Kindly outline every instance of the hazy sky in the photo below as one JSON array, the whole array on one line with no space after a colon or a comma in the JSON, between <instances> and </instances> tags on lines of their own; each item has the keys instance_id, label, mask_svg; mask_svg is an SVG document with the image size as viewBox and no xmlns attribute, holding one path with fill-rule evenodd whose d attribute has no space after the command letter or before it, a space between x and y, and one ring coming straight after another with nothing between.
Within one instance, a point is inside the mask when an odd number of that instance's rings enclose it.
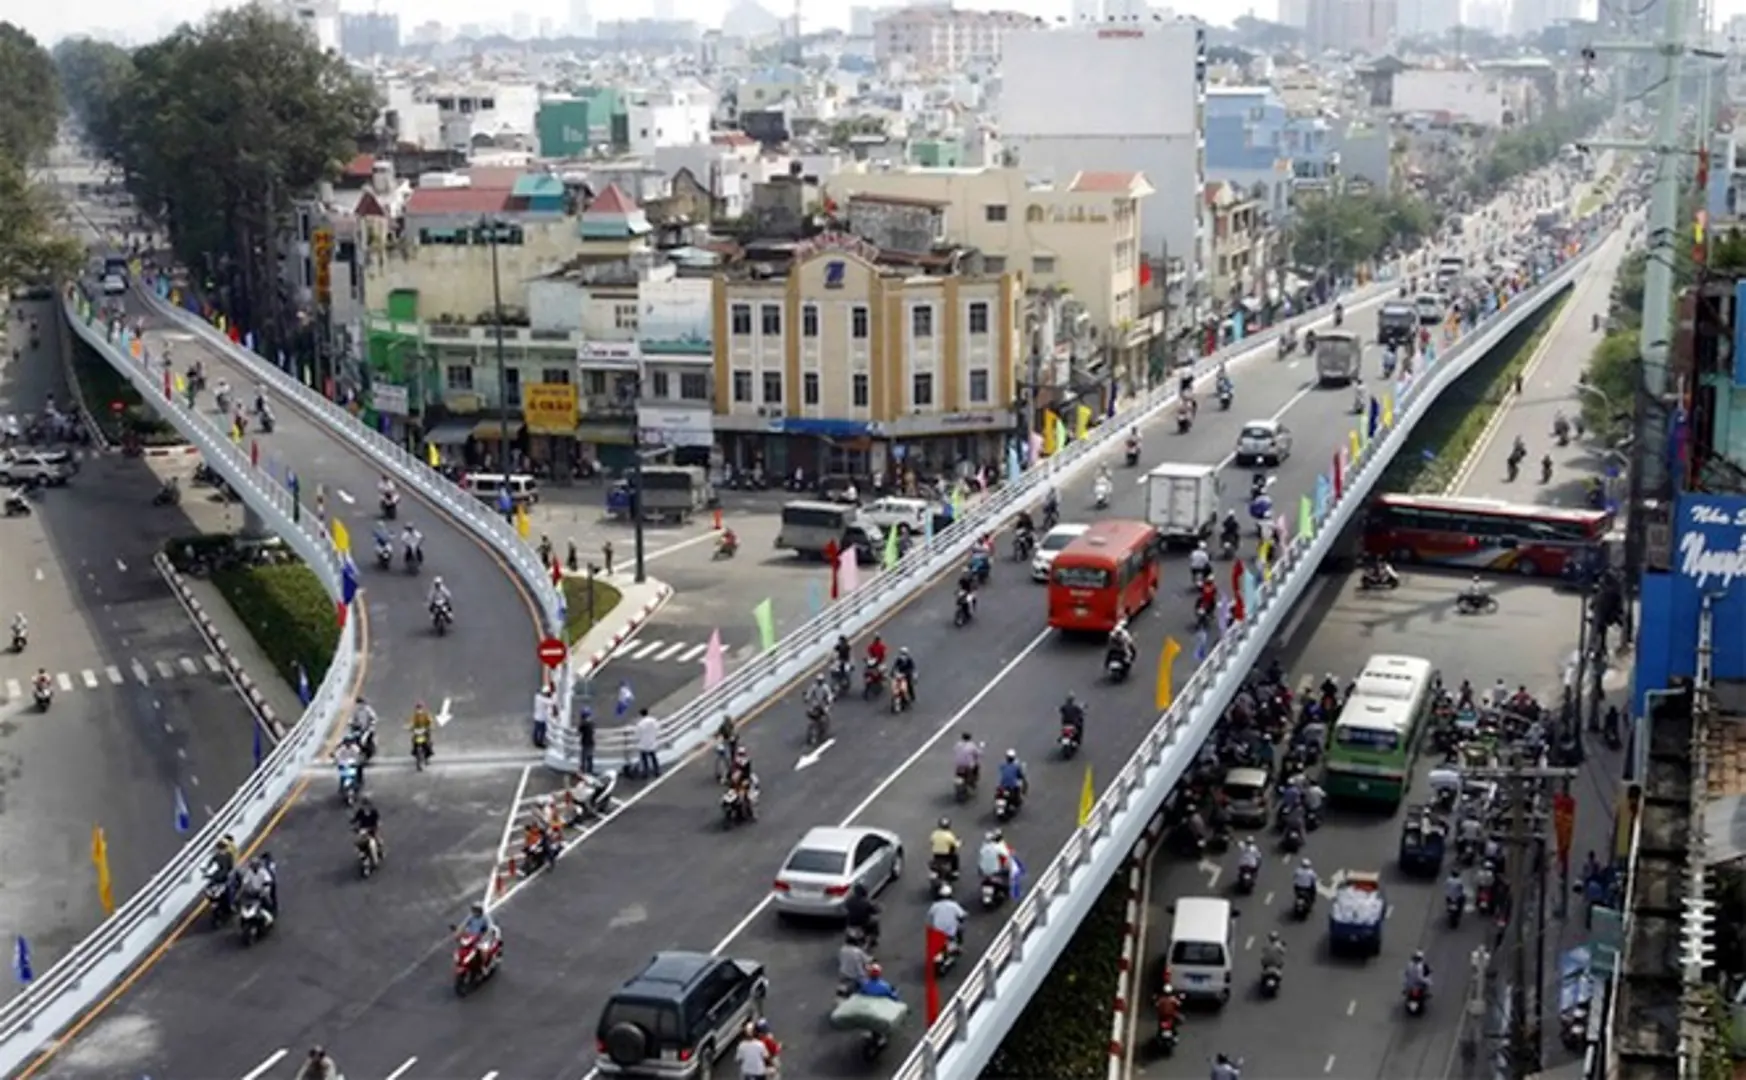
<instances>
[{"instance_id":1,"label":"hazy sky","mask_svg":"<svg viewBox=\"0 0 1746 1080\"><path fill-rule=\"evenodd\" d=\"M50 42L68 34L93 33L139 42L158 37L180 22L198 18L222 3L216 0L85 0L76 4L1 4L15 8L2 16L21 23L40 39ZM495 20L507 29L516 12L524 12L535 29L544 18L561 28L567 21L570 0L510 0L482 7L476 0L341 0L345 10L369 10L375 7L400 14L404 28L432 19L451 25L474 22L489 25ZM1175 10L1223 23L1246 11L1271 19L1278 0L1175 0ZM803 0L803 23L808 27L829 25L846 26L849 4L866 0ZM1001 7L1049 17L1067 14L1068 0L960 0L967 7ZM671 7L679 17L693 18L711 25L719 21L730 0L672 0ZM658 0L590 0L595 18L654 13ZM1746 13L1746 0L1713 0L1718 22L1732 15ZM771 10L784 15L791 9L792 0L761 0ZM1584 11L1593 12L1594 0L1584 0Z\"/></svg>"}]
</instances>

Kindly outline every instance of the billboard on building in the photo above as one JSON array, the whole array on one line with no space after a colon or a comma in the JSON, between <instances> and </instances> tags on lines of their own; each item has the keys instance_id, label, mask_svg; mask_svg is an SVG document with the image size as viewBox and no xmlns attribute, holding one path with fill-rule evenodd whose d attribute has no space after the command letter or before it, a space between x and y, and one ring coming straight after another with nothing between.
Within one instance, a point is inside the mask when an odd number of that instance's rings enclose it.
<instances>
[{"instance_id":1,"label":"billboard on building","mask_svg":"<svg viewBox=\"0 0 1746 1080\"><path fill-rule=\"evenodd\" d=\"M1670 677L1694 675L1702 608L1707 599L1712 613L1712 660L1714 678L1719 681L1746 680L1746 586L1746 496L1687 494L1677 500L1670 572L1645 574L1642 580L1636 699L1640 706L1643 692L1663 688Z\"/></svg>"},{"instance_id":2,"label":"billboard on building","mask_svg":"<svg viewBox=\"0 0 1746 1080\"><path fill-rule=\"evenodd\" d=\"M323 227L313 230L311 241L311 249L314 266L314 283L317 302L324 306L331 302L331 268L334 245L334 234L332 229Z\"/></svg>"},{"instance_id":3,"label":"billboard on building","mask_svg":"<svg viewBox=\"0 0 1746 1080\"><path fill-rule=\"evenodd\" d=\"M523 419L529 433L537 435L574 435L578 425L578 399L575 385L567 383L540 383L527 386L523 391Z\"/></svg>"},{"instance_id":4,"label":"billboard on building","mask_svg":"<svg viewBox=\"0 0 1746 1080\"><path fill-rule=\"evenodd\" d=\"M555 99L542 102L536 115L535 124L540 156L544 158L568 158L584 156L589 148L589 104L586 100Z\"/></svg>"},{"instance_id":5,"label":"billboard on building","mask_svg":"<svg viewBox=\"0 0 1746 1080\"><path fill-rule=\"evenodd\" d=\"M638 333L641 340L652 349L658 346L686 346L707 350L713 339L713 281L706 279L677 278L669 281L641 284L639 295L640 307Z\"/></svg>"},{"instance_id":6,"label":"billboard on building","mask_svg":"<svg viewBox=\"0 0 1746 1080\"><path fill-rule=\"evenodd\" d=\"M1006 31L1002 38L1000 114L998 129L1003 135L1146 138L1198 132L1203 80L1198 64L1200 30L1194 23L1149 23L1106 26Z\"/></svg>"}]
</instances>

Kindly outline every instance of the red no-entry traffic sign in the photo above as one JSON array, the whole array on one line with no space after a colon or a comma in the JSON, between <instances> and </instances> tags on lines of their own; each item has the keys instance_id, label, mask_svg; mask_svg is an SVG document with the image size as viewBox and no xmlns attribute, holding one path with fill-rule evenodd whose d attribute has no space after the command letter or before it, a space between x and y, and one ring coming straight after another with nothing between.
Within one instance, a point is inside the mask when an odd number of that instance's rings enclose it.
<instances>
[{"instance_id":1,"label":"red no-entry traffic sign","mask_svg":"<svg viewBox=\"0 0 1746 1080\"><path fill-rule=\"evenodd\" d=\"M542 664L549 668L554 669L562 664L567 657L568 651L563 642L556 638L547 638L540 642L537 648L537 655Z\"/></svg>"}]
</instances>

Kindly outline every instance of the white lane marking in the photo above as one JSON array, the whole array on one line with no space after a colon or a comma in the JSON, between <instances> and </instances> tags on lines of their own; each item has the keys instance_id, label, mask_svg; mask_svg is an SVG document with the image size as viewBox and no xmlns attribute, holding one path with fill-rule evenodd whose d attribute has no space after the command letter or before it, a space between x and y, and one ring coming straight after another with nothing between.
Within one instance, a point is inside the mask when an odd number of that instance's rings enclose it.
<instances>
[{"instance_id":1,"label":"white lane marking","mask_svg":"<svg viewBox=\"0 0 1746 1080\"><path fill-rule=\"evenodd\" d=\"M173 678L175 674L175 669L167 662L163 660L156 660L155 665L160 677L167 680Z\"/></svg>"},{"instance_id":2,"label":"white lane marking","mask_svg":"<svg viewBox=\"0 0 1746 1080\"><path fill-rule=\"evenodd\" d=\"M1249 935L1246 939L1243 947L1245 952L1252 950L1255 940L1254 935Z\"/></svg>"},{"instance_id":3,"label":"white lane marking","mask_svg":"<svg viewBox=\"0 0 1746 1080\"><path fill-rule=\"evenodd\" d=\"M19 700L22 696L21 688L19 682L15 679L7 679L5 685L7 700Z\"/></svg>"},{"instance_id":4,"label":"white lane marking","mask_svg":"<svg viewBox=\"0 0 1746 1080\"><path fill-rule=\"evenodd\" d=\"M817 763L835 743L835 738L828 738L813 750L802 755L798 760L795 766L795 771L801 771Z\"/></svg>"},{"instance_id":5,"label":"white lane marking","mask_svg":"<svg viewBox=\"0 0 1746 1080\"><path fill-rule=\"evenodd\" d=\"M480 1080L497 1080L499 1074L497 1071L493 1070L484 1075Z\"/></svg>"},{"instance_id":6,"label":"white lane marking","mask_svg":"<svg viewBox=\"0 0 1746 1080\"><path fill-rule=\"evenodd\" d=\"M112 685L118 685L122 683L123 677L121 670L116 665L108 665L105 669L105 674Z\"/></svg>"},{"instance_id":7,"label":"white lane marking","mask_svg":"<svg viewBox=\"0 0 1746 1080\"><path fill-rule=\"evenodd\" d=\"M682 643L675 643L665 649L658 655L653 658L657 661L664 662L673 658L675 654L685 650L688 647Z\"/></svg>"},{"instance_id":8,"label":"white lane marking","mask_svg":"<svg viewBox=\"0 0 1746 1080\"><path fill-rule=\"evenodd\" d=\"M1325 1075L1333 1072L1336 1059L1335 1055L1330 1054L1327 1059L1323 1071Z\"/></svg>"},{"instance_id":9,"label":"white lane marking","mask_svg":"<svg viewBox=\"0 0 1746 1080\"><path fill-rule=\"evenodd\" d=\"M712 529L701 534L652 551L646 552L644 558L645 563L658 560L704 542L715 540L718 534Z\"/></svg>"},{"instance_id":10,"label":"white lane marking","mask_svg":"<svg viewBox=\"0 0 1746 1080\"><path fill-rule=\"evenodd\" d=\"M496 854L496 859L502 859L510 847L533 765L526 765L523 769L506 817L504 828ZM487 880L483 902L490 908L494 908L506 898L499 898L494 902L493 894L497 868L495 864Z\"/></svg>"},{"instance_id":11,"label":"white lane marking","mask_svg":"<svg viewBox=\"0 0 1746 1080\"><path fill-rule=\"evenodd\" d=\"M351 505L355 503L355 498L343 489L336 489L336 495L345 505ZM414 1057L413 1061L417 1061Z\"/></svg>"},{"instance_id":12,"label":"white lane marking","mask_svg":"<svg viewBox=\"0 0 1746 1080\"><path fill-rule=\"evenodd\" d=\"M188 657L184 656L178 659L178 663L184 672L189 675L193 675L198 674L199 669L195 661Z\"/></svg>"},{"instance_id":13,"label":"white lane marking","mask_svg":"<svg viewBox=\"0 0 1746 1080\"><path fill-rule=\"evenodd\" d=\"M139 683L143 685L149 683L149 675L146 669L140 661L136 659L131 662L131 669L133 674Z\"/></svg>"},{"instance_id":14,"label":"white lane marking","mask_svg":"<svg viewBox=\"0 0 1746 1080\"><path fill-rule=\"evenodd\" d=\"M210 673L214 674L218 674L222 672L223 668L222 662L213 654L206 654L203 658L205 665Z\"/></svg>"},{"instance_id":15,"label":"white lane marking","mask_svg":"<svg viewBox=\"0 0 1746 1080\"><path fill-rule=\"evenodd\" d=\"M98 687L99 683L95 672L90 669L85 669L80 673L82 681L87 689L94 689Z\"/></svg>"},{"instance_id":16,"label":"white lane marking","mask_svg":"<svg viewBox=\"0 0 1746 1080\"><path fill-rule=\"evenodd\" d=\"M56 677L57 683L62 691L69 692L73 689L73 681L70 675L65 672L59 672Z\"/></svg>"},{"instance_id":17,"label":"white lane marking","mask_svg":"<svg viewBox=\"0 0 1746 1080\"><path fill-rule=\"evenodd\" d=\"M288 1049L280 1048L268 1056L263 1063L244 1075L240 1080L258 1080L288 1055Z\"/></svg>"},{"instance_id":18,"label":"white lane marking","mask_svg":"<svg viewBox=\"0 0 1746 1080\"><path fill-rule=\"evenodd\" d=\"M403 1076L415 1065L419 1058L415 1056L409 1058L392 1072L385 1077L385 1080L398 1080Z\"/></svg>"},{"instance_id":19,"label":"white lane marking","mask_svg":"<svg viewBox=\"0 0 1746 1080\"><path fill-rule=\"evenodd\" d=\"M39 582L45 580L44 571L39 567L34 570L34 579Z\"/></svg>"},{"instance_id":20,"label":"white lane marking","mask_svg":"<svg viewBox=\"0 0 1746 1080\"><path fill-rule=\"evenodd\" d=\"M870 809L886 792L889 788L949 733L959 730L965 717L973 711L1038 649L1053 635L1053 630L1047 628L1040 632L997 672L993 679L968 700L960 709L941 725L902 762L879 782L870 793L843 818L837 827L847 828ZM721 955L771 905L773 898L768 893L726 935L711 951Z\"/></svg>"},{"instance_id":21,"label":"white lane marking","mask_svg":"<svg viewBox=\"0 0 1746 1080\"><path fill-rule=\"evenodd\" d=\"M442 701L440 708L433 717L436 721L439 727L445 727L454 718L451 710L452 702L451 698L445 697Z\"/></svg>"},{"instance_id":22,"label":"white lane marking","mask_svg":"<svg viewBox=\"0 0 1746 1080\"><path fill-rule=\"evenodd\" d=\"M679 662L687 663L694 662L700 659L703 654L708 648L707 643L695 645L678 658Z\"/></svg>"},{"instance_id":23,"label":"white lane marking","mask_svg":"<svg viewBox=\"0 0 1746 1080\"><path fill-rule=\"evenodd\" d=\"M116 568L119 572L125 574L128 569L127 564L118 557L115 561Z\"/></svg>"},{"instance_id":24,"label":"white lane marking","mask_svg":"<svg viewBox=\"0 0 1746 1080\"><path fill-rule=\"evenodd\" d=\"M1355 1015L1356 1009L1358 1004L1357 999L1352 999L1349 1004L1345 1014L1349 1017Z\"/></svg>"},{"instance_id":25,"label":"white lane marking","mask_svg":"<svg viewBox=\"0 0 1746 1080\"><path fill-rule=\"evenodd\" d=\"M628 652L628 646L624 658L631 660L642 660L664 647L665 642L658 640L645 643L637 642L637 651L633 654Z\"/></svg>"},{"instance_id":26,"label":"white lane marking","mask_svg":"<svg viewBox=\"0 0 1746 1080\"><path fill-rule=\"evenodd\" d=\"M1263 897L1263 906L1270 908L1273 904L1276 894L1275 892L1270 891Z\"/></svg>"}]
</instances>

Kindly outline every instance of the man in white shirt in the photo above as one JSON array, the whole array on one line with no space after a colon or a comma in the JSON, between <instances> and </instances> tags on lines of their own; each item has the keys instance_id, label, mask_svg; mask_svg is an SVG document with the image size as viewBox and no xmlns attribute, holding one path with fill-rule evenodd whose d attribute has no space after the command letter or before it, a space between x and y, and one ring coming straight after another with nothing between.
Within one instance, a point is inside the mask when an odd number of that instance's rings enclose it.
<instances>
[{"instance_id":1,"label":"man in white shirt","mask_svg":"<svg viewBox=\"0 0 1746 1080\"><path fill-rule=\"evenodd\" d=\"M658 755L661 738L660 724L650 713L648 709L644 708L635 726L635 731L639 758L638 763L638 771L641 776L652 778L660 775L660 765Z\"/></svg>"},{"instance_id":2,"label":"man in white shirt","mask_svg":"<svg viewBox=\"0 0 1746 1080\"><path fill-rule=\"evenodd\" d=\"M767 1045L753 1031L747 1031L737 1045L735 1055L742 1080L765 1080L770 1076L771 1058Z\"/></svg>"}]
</instances>

